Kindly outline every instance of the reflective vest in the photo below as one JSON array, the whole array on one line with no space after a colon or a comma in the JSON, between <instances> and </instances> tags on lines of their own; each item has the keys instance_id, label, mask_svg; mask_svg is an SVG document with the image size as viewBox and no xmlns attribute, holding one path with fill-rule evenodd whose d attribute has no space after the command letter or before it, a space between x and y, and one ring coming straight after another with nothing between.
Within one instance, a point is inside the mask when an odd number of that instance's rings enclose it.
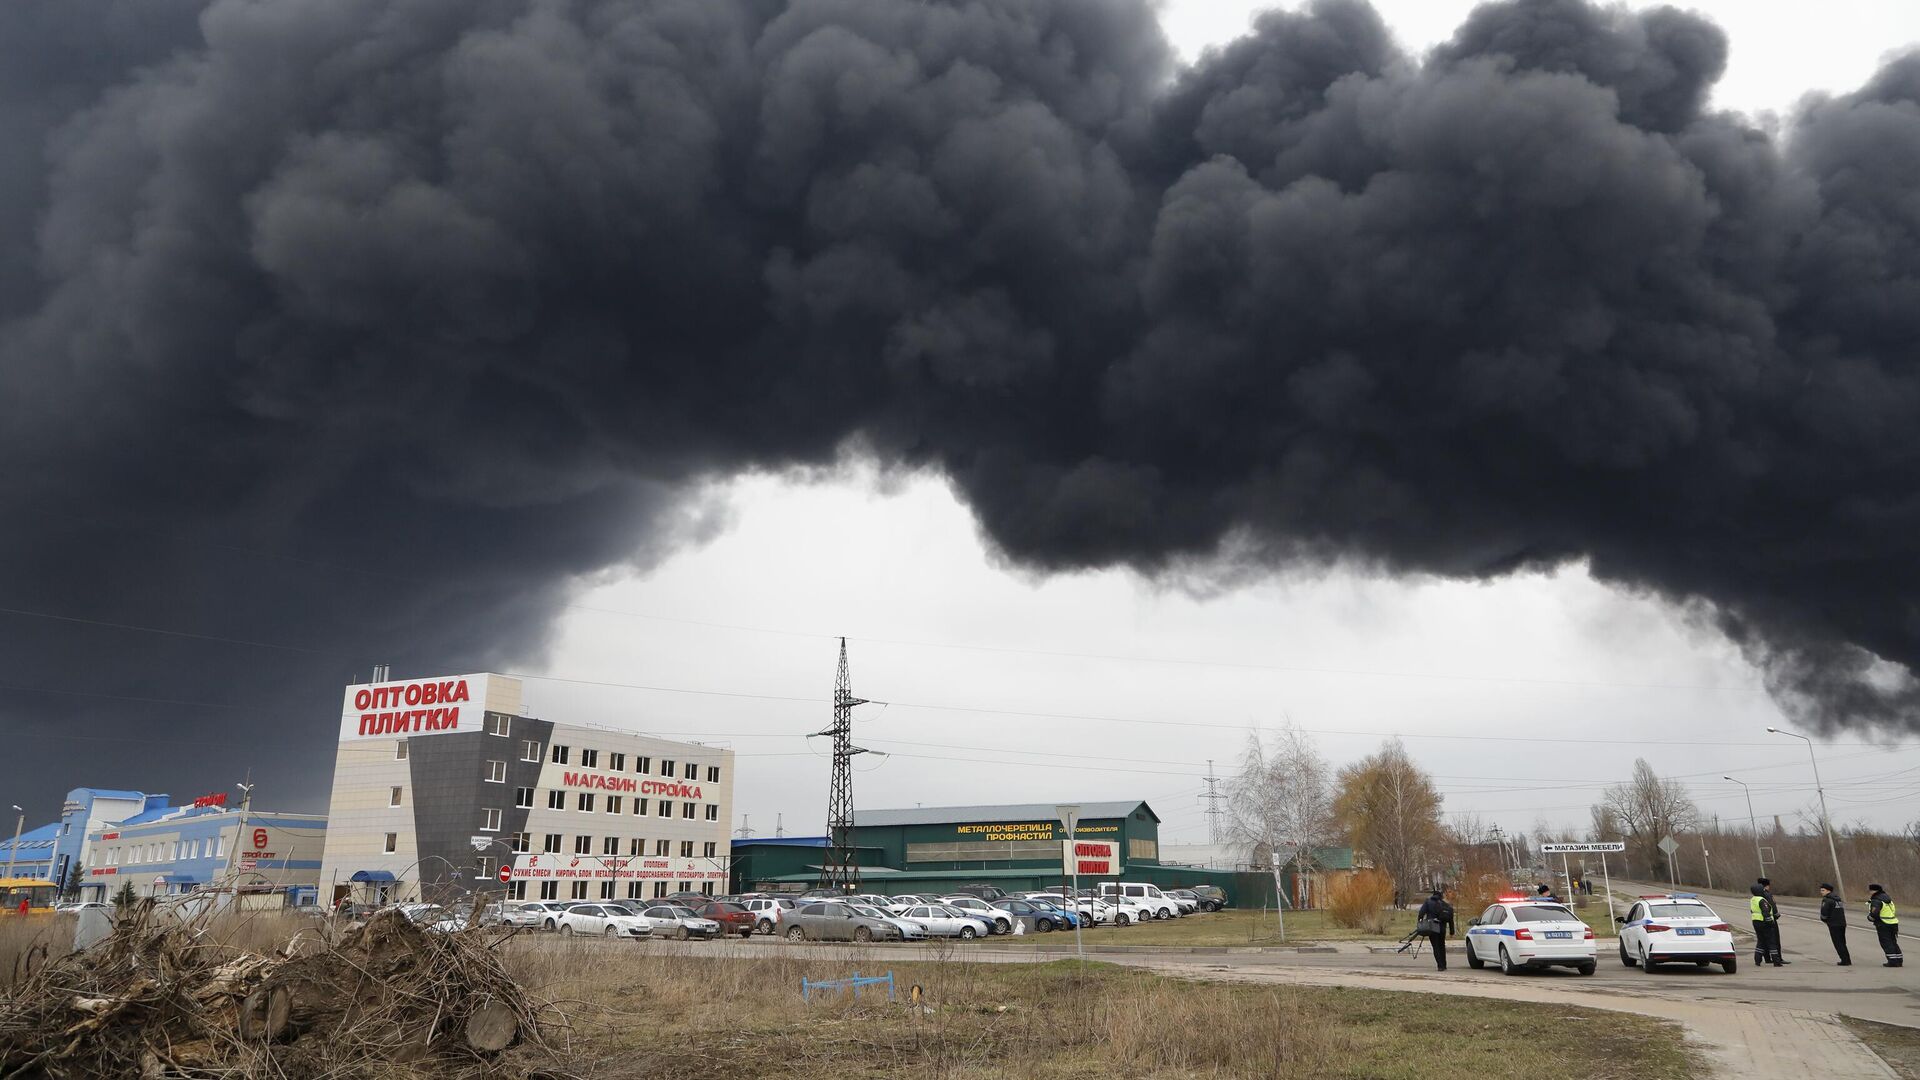
<instances>
[{"instance_id":1,"label":"reflective vest","mask_svg":"<svg viewBox=\"0 0 1920 1080\"><path fill-rule=\"evenodd\" d=\"M1750 903L1751 920L1755 922L1762 922L1771 921L1766 912L1763 897L1759 896L1751 896Z\"/></svg>"},{"instance_id":2,"label":"reflective vest","mask_svg":"<svg viewBox=\"0 0 1920 1080\"><path fill-rule=\"evenodd\" d=\"M1898 925L1897 908L1894 902L1889 899L1881 904L1878 915L1878 921L1885 925Z\"/></svg>"}]
</instances>

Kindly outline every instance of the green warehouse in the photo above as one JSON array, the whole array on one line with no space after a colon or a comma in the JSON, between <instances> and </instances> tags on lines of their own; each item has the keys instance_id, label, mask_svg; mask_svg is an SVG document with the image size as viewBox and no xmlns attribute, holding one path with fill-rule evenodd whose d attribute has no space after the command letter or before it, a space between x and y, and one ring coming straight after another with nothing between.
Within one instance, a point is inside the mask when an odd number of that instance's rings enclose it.
<instances>
[{"instance_id":1,"label":"green warehouse","mask_svg":"<svg viewBox=\"0 0 1920 1080\"><path fill-rule=\"evenodd\" d=\"M1062 884L1063 844L1068 836L1054 804L999 805L855 811L852 842L858 853L862 890L889 894L949 891L968 884L991 884L1012 893ZM1147 803L1139 800L1082 804L1075 839L1115 842L1122 863L1118 874L1100 880L1148 881L1164 888L1208 884L1222 887L1236 906L1260 906L1274 902L1270 875L1160 865L1158 816ZM736 839L732 845L734 890L799 892L818 883L826 837ZM1082 876L1081 887L1095 887L1095 879Z\"/></svg>"}]
</instances>

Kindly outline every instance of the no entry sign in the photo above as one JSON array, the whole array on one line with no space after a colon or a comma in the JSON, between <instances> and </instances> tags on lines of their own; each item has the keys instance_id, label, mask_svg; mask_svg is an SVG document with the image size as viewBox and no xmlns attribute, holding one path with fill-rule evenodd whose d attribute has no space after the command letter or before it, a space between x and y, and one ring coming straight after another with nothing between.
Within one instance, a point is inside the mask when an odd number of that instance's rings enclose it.
<instances>
[{"instance_id":1,"label":"no entry sign","mask_svg":"<svg viewBox=\"0 0 1920 1080\"><path fill-rule=\"evenodd\" d=\"M498 872L497 877L500 882L505 883L510 882L512 875L512 866L510 865L502 865Z\"/></svg>"}]
</instances>

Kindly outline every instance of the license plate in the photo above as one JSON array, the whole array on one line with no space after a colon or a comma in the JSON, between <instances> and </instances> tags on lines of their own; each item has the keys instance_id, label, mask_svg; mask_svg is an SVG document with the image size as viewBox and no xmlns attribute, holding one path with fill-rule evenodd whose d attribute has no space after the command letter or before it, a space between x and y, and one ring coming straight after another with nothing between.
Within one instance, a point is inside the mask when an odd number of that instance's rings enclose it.
<instances>
[{"instance_id":1,"label":"license plate","mask_svg":"<svg viewBox=\"0 0 1920 1080\"><path fill-rule=\"evenodd\" d=\"M1570 931L1550 931L1545 934L1547 939L1570 939L1572 935Z\"/></svg>"},{"instance_id":2,"label":"license plate","mask_svg":"<svg viewBox=\"0 0 1920 1080\"><path fill-rule=\"evenodd\" d=\"M1682 936L1704 936L1705 931L1704 928L1678 928L1677 933Z\"/></svg>"}]
</instances>

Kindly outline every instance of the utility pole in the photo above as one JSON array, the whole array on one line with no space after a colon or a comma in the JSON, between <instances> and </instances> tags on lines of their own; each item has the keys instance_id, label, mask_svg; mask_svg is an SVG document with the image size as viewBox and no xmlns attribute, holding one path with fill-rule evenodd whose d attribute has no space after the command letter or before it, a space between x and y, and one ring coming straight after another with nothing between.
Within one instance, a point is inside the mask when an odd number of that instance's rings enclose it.
<instances>
[{"instance_id":1,"label":"utility pole","mask_svg":"<svg viewBox=\"0 0 1920 1080\"><path fill-rule=\"evenodd\" d=\"M1812 764L1812 768L1821 807L1823 828L1825 832L1835 876L1835 883L1839 888L1839 895L1846 897L1844 876L1840 868L1829 815L1817 765L1817 760L1810 737L1781 729L1767 727L1766 731L1799 739L1806 743Z\"/></svg>"},{"instance_id":2,"label":"utility pole","mask_svg":"<svg viewBox=\"0 0 1920 1080\"><path fill-rule=\"evenodd\" d=\"M1766 876L1765 860L1759 838L1757 827L1757 818L1754 813L1750 790L1745 782L1736 780L1729 775L1723 775L1723 779L1741 785L1746 795L1746 800L1749 807L1750 826L1756 854L1757 876Z\"/></svg>"},{"instance_id":3,"label":"utility pole","mask_svg":"<svg viewBox=\"0 0 1920 1080\"><path fill-rule=\"evenodd\" d=\"M243 795L238 825L234 837L234 843L228 853L225 875L231 880L233 873L234 862L237 858L240 846L245 839L251 795L254 786L250 781L250 770L248 771L248 781L237 784Z\"/></svg>"},{"instance_id":4,"label":"utility pole","mask_svg":"<svg viewBox=\"0 0 1920 1080\"><path fill-rule=\"evenodd\" d=\"M819 887L851 892L859 883L858 860L852 834L853 816L851 761L855 755L868 752L851 744L852 708L866 701L854 696L851 690L846 641L841 638L834 699L834 719L831 728L817 734L832 736L834 748L828 810L828 845L822 867Z\"/></svg>"},{"instance_id":5,"label":"utility pole","mask_svg":"<svg viewBox=\"0 0 1920 1080\"><path fill-rule=\"evenodd\" d=\"M1216 789L1219 779L1214 773L1213 760L1208 759L1208 773L1204 780L1209 790L1199 797L1209 805L1204 812L1208 819L1209 843L1216 845L1221 842L1221 821L1224 811L1220 809L1219 802L1227 797Z\"/></svg>"},{"instance_id":6,"label":"utility pole","mask_svg":"<svg viewBox=\"0 0 1920 1080\"><path fill-rule=\"evenodd\" d=\"M754 835L754 831L750 825L750 820L749 815L742 814L742 826L735 833L736 836L743 838L752 838Z\"/></svg>"},{"instance_id":7,"label":"utility pole","mask_svg":"<svg viewBox=\"0 0 1920 1080\"><path fill-rule=\"evenodd\" d=\"M16 831L8 855L6 877L11 880L14 876L14 868L24 824L24 809L17 804L11 807L17 812Z\"/></svg>"},{"instance_id":8,"label":"utility pole","mask_svg":"<svg viewBox=\"0 0 1920 1080\"><path fill-rule=\"evenodd\" d=\"M783 812L776 815L775 838L784 838Z\"/></svg>"}]
</instances>

